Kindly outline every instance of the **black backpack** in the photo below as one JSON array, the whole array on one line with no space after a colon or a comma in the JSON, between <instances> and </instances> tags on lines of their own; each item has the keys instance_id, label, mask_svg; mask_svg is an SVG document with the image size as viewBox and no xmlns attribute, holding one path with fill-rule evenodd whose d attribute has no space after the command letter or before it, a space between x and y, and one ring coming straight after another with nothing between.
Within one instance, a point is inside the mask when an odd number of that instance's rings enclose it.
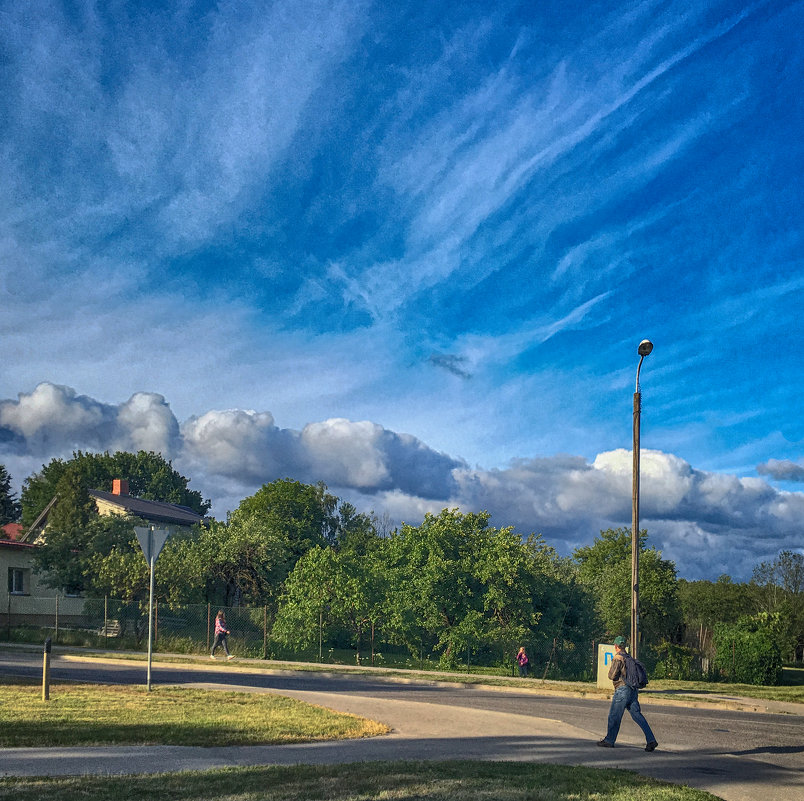
<instances>
[{"instance_id":1,"label":"black backpack","mask_svg":"<svg viewBox=\"0 0 804 801\"><path fill-rule=\"evenodd\" d=\"M622 653L625 660L625 682L631 687L637 689L641 689L647 686L648 680L646 670L643 664L626 653Z\"/></svg>"}]
</instances>

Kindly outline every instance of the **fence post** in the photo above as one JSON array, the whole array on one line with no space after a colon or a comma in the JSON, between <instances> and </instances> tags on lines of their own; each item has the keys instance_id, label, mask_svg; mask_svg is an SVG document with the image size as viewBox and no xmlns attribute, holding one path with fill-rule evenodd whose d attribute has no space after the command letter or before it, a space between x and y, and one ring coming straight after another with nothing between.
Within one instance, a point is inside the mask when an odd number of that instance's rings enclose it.
<instances>
[{"instance_id":1,"label":"fence post","mask_svg":"<svg viewBox=\"0 0 804 801\"><path fill-rule=\"evenodd\" d=\"M263 606L263 659L267 659L267 606Z\"/></svg>"},{"instance_id":2,"label":"fence post","mask_svg":"<svg viewBox=\"0 0 804 801\"><path fill-rule=\"evenodd\" d=\"M104 648L108 647L108 596L104 596L104 625L103 629L104 633Z\"/></svg>"},{"instance_id":3,"label":"fence post","mask_svg":"<svg viewBox=\"0 0 804 801\"><path fill-rule=\"evenodd\" d=\"M47 638L44 644L43 667L42 701L49 701L50 669L51 638Z\"/></svg>"},{"instance_id":4,"label":"fence post","mask_svg":"<svg viewBox=\"0 0 804 801\"><path fill-rule=\"evenodd\" d=\"M154 600L154 644L158 644L158 600Z\"/></svg>"},{"instance_id":5,"label":"fence post","mask_svg":"<svg viewBox=\"0 0 804 801\"><path fill-rule=\"evenodd\" d=\"M210 640L210 631L211 609L211 603L208 603L207 616L207 645L206 647L208 653L211 645Z\"/></svg>"},{"instance_id":6,"label":"fence post","mask_svg":"<svg viewBox=\"0 0 804 801\"><path fill-rule=\"evenodd\" d=\"M54 638L57 642L58 639L58 634L59 612L59 597L58 594L55 598L55 615Z\"/></svg>"}]
</instances>

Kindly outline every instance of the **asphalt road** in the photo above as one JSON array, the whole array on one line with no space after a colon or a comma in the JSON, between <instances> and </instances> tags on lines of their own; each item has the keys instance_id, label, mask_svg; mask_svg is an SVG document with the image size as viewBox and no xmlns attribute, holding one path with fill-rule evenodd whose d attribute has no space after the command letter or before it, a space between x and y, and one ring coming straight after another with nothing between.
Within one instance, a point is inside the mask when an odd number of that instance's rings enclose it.
<instances>
[{"instance_id":1,"label":"asphalt road","mask_svg":"<svg viewBox=\"0 0 804 801\"><path fill-rule=\"evenodd\" d=\"M594 744L605 732L608 700L548 695L509 688L502 690L439 683L390 681L375 676L248 670L246 662L153 666L151 683L219 687L285 694L391 723L400 736L337 746L274 747L260 752L241 748L229 752L228 764L276 763L408 758L474 758L531 759L578 764L627 768L646 774L703 788L728 799L804 800L804 716L747 712L720 708L702 709L665 703L645 691L640 693L643 709L659 741L661 753L644 754L642 733L626 714L616 750L595 748ZM103 683L145 684L144 663L82 661L53 656L51 677ZM41 677L41 656L3 653L0 657L0 668L7 674ZM199 767L190 751L170 753L172 769Z\"/></svg>"}]
</instances>

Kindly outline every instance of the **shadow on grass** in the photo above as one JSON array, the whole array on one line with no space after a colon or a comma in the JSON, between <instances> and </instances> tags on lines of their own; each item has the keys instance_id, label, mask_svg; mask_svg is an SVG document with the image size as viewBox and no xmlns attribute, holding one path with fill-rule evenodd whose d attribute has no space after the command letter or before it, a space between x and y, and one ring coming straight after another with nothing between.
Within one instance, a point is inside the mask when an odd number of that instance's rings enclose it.
<instances>
[{"instance_id":1,"label":"shadow on grass","mask_svg":"<svg viewBox=\"0 0 804 801\"><path fill-rule=\"evenodd\" d=\"M65 801L96 801L109 798L124 798L130 801L191 801L224 797L231 799L259 798L268 801L331 801L347 798L357 801L386 797L401 801L467 801L483 797L503 801L520 801L523 797L546 798L545 792L549 787L549 799L556 801L637 797L651 801L714 801L715 797L698 790L677 787L621 770L524 763L452 761L433 762L394 761L343 765L240 768L153 776L116 777L80 777L50 780L0 781L0 800L37 801L47 795Z\"/></svg>"}]
</instances>

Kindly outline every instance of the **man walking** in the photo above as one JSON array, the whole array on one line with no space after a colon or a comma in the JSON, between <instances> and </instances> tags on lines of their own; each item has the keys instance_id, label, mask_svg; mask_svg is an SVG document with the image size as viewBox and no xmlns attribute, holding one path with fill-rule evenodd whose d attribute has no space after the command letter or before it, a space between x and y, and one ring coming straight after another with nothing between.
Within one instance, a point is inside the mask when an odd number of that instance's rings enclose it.
<instances>
[{"instance_id":1,"label":"man walking","mask_svg":"<svg viewBox=\"0 0 804 801\"><path fill-rule=\"evenodd\" d=\"M598 742L598 746L613 748L619 731L624 711L627 709L635 723L641 728L646 738L646 751L651 752L655 750L658 744L647 721L641 712L638 696L638 687L630 685L626 680L626 661L632 657L625 651L625 637L617 636L614 640L615 654L607 676L614 682L614 691L608 717L608 729L606 737Z\"/></svg>"}]
</instances>

